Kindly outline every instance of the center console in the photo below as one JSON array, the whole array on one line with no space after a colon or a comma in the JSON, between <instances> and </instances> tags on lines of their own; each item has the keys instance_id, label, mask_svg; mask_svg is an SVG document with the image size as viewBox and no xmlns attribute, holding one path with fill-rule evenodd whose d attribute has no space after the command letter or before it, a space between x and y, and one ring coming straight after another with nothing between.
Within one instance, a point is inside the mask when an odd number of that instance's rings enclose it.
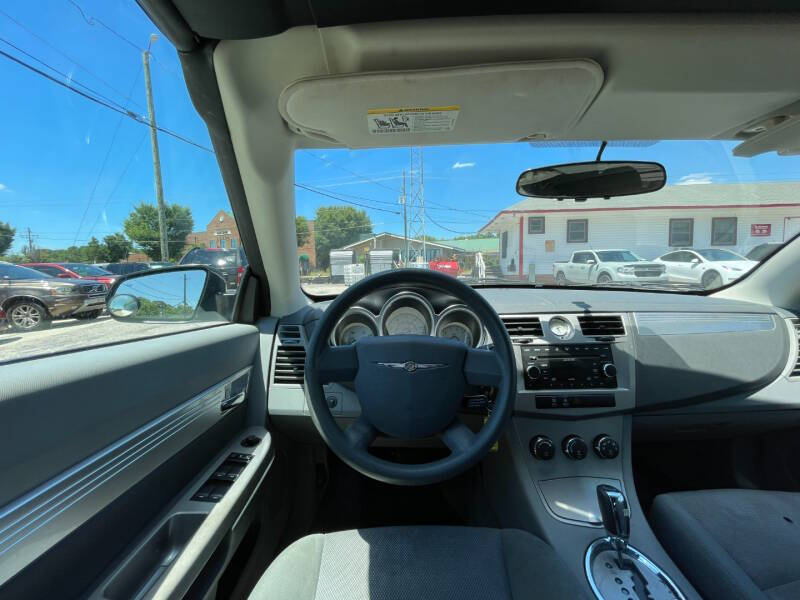
<instances>
[{"instance_id":1,"label":"center console","mask_svg":"<svg viewBox=\"0 0 800 600\"><path fill-rule=\"evenodd\" d=\"M635 349L633 320L630 314L568 314L513 315L508 321L518 367L516 413L498 451L485 460L485 476L495 513L499 514L502 526L526 528L547 540L587 585L587 591L599 600L614 600L618 598L699 598L668 556L652 532L638 502L631 467L631 411L635 406ZM625 527L614 529L597 489L611 490L626 505L617 516L624 517Z\"/></svg>"}]
</instances>

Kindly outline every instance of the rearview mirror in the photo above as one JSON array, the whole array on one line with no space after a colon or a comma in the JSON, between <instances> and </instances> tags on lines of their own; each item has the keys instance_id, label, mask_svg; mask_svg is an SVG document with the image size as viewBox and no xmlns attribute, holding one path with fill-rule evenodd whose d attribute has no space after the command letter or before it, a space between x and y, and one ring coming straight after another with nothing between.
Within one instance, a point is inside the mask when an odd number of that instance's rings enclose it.
<instances>
[{"instance_id":1,"label":"rearview mirror","mask_svg":"<svg viewBox=\"0 0 800 600\"><path fill-rule=\"evenodd\" d=\"M606 198L641 194L659 191L666 183L666 173L663 165L653 162L629 161L593 161L595 162L572 163L531 169L522 173L517 182L517 193L523 196L564 200L570 198L580 201L598 197Z\"/></svg>"},{"instance_id":2,"label":"rearview mirror","mask_svg":"<svg viewBox=\"0 0 800 600\"><path fill-rule=\"evenodd\" d=\"M160 269L156 271L141 271L123 278L113 286L107 301L108 312L116 320L132 322L178 322L222 320L229 317L234 295L225 293L226 288L224 279L204 266L197 265Z\"/></svg>"}]
</instances>

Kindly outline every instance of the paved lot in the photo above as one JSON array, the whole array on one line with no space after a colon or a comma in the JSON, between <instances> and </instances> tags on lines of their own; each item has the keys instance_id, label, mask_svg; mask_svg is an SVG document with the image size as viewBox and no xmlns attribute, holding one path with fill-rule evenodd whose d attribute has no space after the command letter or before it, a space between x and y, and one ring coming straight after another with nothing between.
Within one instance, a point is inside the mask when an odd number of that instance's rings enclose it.
<instances>
[{"instance_id":1,"label":"paved lot","mask_svg":"<svg viewBox=\"0 0 800 600\"><path fill-rule=\"evenodd\" d=\"M123 323L115 321L106 315L90 321L72 319L58 320L54 321L52 327L47 330L19 333L0 325L0 363L25 358L84 348L172 332L183 331L207 326L207 323L154 324L138 323Z\"/></svg>"}]
</instances>

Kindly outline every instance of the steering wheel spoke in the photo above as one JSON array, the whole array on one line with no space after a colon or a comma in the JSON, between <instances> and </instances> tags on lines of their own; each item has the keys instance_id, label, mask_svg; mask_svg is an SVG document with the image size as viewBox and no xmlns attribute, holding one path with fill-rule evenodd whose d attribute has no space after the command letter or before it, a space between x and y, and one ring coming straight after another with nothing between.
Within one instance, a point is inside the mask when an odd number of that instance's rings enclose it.
<instances>
[{"instance_id":1,"label":"steering wheel spoke","mask_svg":"<svg viewBox=\"0 0 800 600\"><path fill-rule=\"evenodd\" d=\"M358 360L355 345L349 345L345 346L327 347L321 352L317 368L318 375L321 383L327 383L345 381L352 381L355 377L358 371Z\"/></svg>"},{"instance_id":2,"label":"steering wheel spoke","mask_svg":"<svg viewBox=\"0 0 800 600\"><path fill-rule=\"evenodd\" d=\"M475 435L460 419L456 418L441 434L442 440L449 449L455 454L463 452L471 448L474 442Z\"/></svg>"},{"instance_id":3,"label":"steering wheel spoke","mask_svg":"<svg viewBox=\"0 0 800 600\"><path fill-rule=\"evenodd\" d=\"M503 377L502 364L496 355L493 350L479 349L468 349L463 369L465 380L472 385L498 386L501 382Z\"/></svg>"},{"instance_id":4,"label":"steering wheel spoke","mask_svg":"<svg viewBox=\"0 0 800 600\"><path fill-rule=\"evenodd\" d=\"M368 420L362 414L344 432L346 438L351 447L357 450L366 450L372 442L377 436L378 432Z\"/></svg>"}]
</instances>

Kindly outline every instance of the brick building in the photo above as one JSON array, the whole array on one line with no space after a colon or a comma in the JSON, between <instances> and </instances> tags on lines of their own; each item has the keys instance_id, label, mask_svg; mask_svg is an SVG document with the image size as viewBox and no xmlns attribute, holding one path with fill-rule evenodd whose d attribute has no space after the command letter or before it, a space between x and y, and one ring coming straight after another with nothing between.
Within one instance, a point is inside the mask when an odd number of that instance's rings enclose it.
<instances>
[{"instance_id":1,"label":"brick building","mask_svg":"<svg viewBox=\"0 0 800 600\"><path fill-rule=\"evenodd\" d=\"M311 268L316 266L315 232L315 220L308 220L309 235L305 244L299 247L297 252L298 258L304 254L308 256Z\"/></svg>"},{"instance_id":2,"label":"brick building","mask_svg":"<svg viewBox=\"0 0 800 600\"><path fill-rule=\"evenodd\" d=\"M207 225L205 230L193 232L187 235L186 240L187 247L196 247L235 249L239 247L241 243L237 226L234 218L232 214L224 210L219 210L218 212Z\"/></svg>"}]
</instances>

